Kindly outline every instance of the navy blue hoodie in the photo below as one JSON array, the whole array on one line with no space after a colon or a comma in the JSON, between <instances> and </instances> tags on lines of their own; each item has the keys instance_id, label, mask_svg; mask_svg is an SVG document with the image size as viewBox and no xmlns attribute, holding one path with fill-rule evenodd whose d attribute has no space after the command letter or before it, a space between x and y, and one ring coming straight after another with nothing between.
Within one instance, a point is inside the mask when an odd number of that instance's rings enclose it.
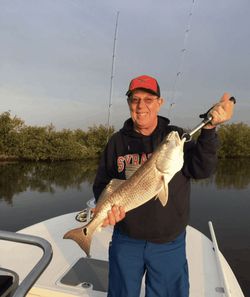
<instances>
[{"instance_id":1,"label":"navy blue hoodie","mask_svg":"<svg viewBox=\"0 0 250 297\"><path fill-rule=\"evenodd\" d=\"M176 173L169 184L169 194L167 206L163 207L158 199L152 199L141 206L126 213L125 218L114 226L121 232L133 238L146 240L151 242L160 243L171 241L177 237L185 228L188 223L189 216L190 190L190 178L199 179L209 177L215 169L217 159L216 154L218 146L218 139L214 129L202 129L197 141L186 142L184 146L184 164L182 170ZM93 187L94 195L97 201L102 191L112 178L125 179L125 172L126 164L143 164L167 134L174 130L179 132L180 136L185 132L181 128L169 125L169 120L158 115L158 125L151 135L145 136L134 131L132 119L128 119L124 124L123 128L112 136L105 149L102 156L94 183Z\"/></svg>"}]
</instances>

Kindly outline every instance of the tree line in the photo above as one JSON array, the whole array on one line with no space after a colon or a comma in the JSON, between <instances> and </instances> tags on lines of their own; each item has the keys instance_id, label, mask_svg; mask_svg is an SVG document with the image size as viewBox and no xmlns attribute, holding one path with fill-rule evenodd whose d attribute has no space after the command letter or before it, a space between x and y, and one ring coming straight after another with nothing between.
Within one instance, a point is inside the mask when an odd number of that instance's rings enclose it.
<instances>
[{"instance_id":1,"label":"tree line","mask_svg":"<svg viewBox=\"0 0 250 297\"><path fill-rule=\"evenodd\" d=\"M12 117L9 112L0 113L0 159L5 160L16 159L20 160L45 161L71 160L94 159L99 157L105 146L108 138L115 132L113 127L108 128L103 125L89 127L87 131L79 129L74 130L64 129L60 131L56 131L55 127L51 124L43 127L31 126L25 125L24 121L17 117L16 116Z\"/></svg>"},{"instance_id":2,"label":"tree line","mask_svg":"<svg viewBox=\"0 0 250 297\"><path fill-rule=\"evenodd\" d=\"M64 129L60 131L56 131L55 127L51 124L43 127L25 125L24 121L15 116L13 118L9 112L3 112L0 116L0 160L7 160L11 159L24 160L43 161L72 160L95 159L100 157L109 137L114 133L114 128L102 125L89 127L86 131L79 129L74 130ZM219 126L218 131L220 142L220 148L218 154L219 158L250 158L250 128L247 124L241 123L234 123Z\"/></svg>"}]
</instances>

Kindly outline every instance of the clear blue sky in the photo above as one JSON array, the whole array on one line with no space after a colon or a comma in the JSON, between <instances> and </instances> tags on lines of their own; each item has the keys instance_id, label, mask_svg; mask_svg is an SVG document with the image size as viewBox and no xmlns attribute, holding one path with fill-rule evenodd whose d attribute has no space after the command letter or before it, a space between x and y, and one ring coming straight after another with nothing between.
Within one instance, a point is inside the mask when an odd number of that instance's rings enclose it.
<instances>
[{"instance_id":1,"label":"clear blue sky","mask_svg":"<svg viewBox=\"0 0 250 297\"><path fill-rule=\"evenodd\" d=\"M190 128L199 122L198 115L219 100L220 96L226 91L234 95L238 100L232 122L244 122L250 125L250 17L250 0L193 0L140 0L98 0L0 0L0 112L10 110L12 114L22 118L26 124L42 126L53 123L57 129L68 128L72 129L77 128L86 129L89 125L107 123L113 42L117 10L120 11L117 42L111 116L111 122L117 129L129 115L125 95L130 79L137 75L148 74L157 77L166 102L160 114L171 117L171 123ZM180 69L181 73L176 82L177 73ZM184 55L181 51L185 45L186 50ZM193 7L192 18L188 15ZM185 33L189 23L189 34ZM170 109L170 102L175 104Z\"/></svg>"}]
</instances>

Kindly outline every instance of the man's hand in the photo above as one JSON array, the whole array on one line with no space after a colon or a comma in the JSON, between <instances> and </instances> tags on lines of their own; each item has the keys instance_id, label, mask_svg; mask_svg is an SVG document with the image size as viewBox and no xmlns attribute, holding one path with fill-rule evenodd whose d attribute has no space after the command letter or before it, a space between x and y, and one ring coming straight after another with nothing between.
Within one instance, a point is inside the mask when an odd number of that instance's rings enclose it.
<instances>
[{"instance_id":1,"label":"man's hand","mask_svg":"<svg viewBox=\"0 0 250 297\"><path fill-rule=\"evenodd\" d=\"M108 211L108 215L106 219L104 221L102 225L102 227L106 227L106 226L110 225L114 226L115 224L123 219L124 219L125 215L125 211L123 207L119 207L115 205L114 205L110 211Z\"/></svg>"},{"instance_id":2,"label":"man's hand","mask_svg":"<svg viewBox=\"0 0 250 297\"><path fill-rule=\"evenodd\" d=\"M109 211L108 212L107 217L103 222L102 227L106 227L106 226L110 225L114 226L115 224L123 219L124 219L125 215L125 211L123 207L119 207L115 205L113 205L111 210ZM95 213L95 208L91 210Z\"/></svg>"},{"instance_id":3,"label":"man's hand","mask_svg":"<svg viewBox=\"0 0 250 297\"><path fill-rule=\"evenodd\" d=\"M219 102L219 103L216 104L209 113L212 117L212 118L211 122L207 124L204 128L206 129L210 129L214 128L218 125L227 121L230 120L233 114L234 106L234 102L233 102L230 100L231 96L229 93L224 93Z\"/></svg>"}]
</instances>

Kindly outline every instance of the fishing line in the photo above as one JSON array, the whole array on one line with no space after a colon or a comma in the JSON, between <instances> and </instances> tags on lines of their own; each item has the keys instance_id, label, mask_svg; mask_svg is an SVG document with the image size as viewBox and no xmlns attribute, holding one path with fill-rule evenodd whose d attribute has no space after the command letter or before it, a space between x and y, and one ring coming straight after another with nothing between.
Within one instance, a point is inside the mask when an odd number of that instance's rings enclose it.
<instances>
[{"instance_id":1,"label":"fishing line","mask_svg":"<svg viewBox=\"0 0 250 297\"><path fill-rule=\"evenodd\" d=\"M191 28L191 23L194 10L195 6L195 0L192 0L192 3L188 17L188 20L185 29L184 39L183 42L183 46L180 52L180 56L178 69L175 78L172 92L172 96L170 96L169 106L168 117L170 117L170 114L176 103L176 100L177 86L179 82L182 75L184 62L185 55L186 57L187 47L188 38Z\"/></svg>"}]
</instances>

